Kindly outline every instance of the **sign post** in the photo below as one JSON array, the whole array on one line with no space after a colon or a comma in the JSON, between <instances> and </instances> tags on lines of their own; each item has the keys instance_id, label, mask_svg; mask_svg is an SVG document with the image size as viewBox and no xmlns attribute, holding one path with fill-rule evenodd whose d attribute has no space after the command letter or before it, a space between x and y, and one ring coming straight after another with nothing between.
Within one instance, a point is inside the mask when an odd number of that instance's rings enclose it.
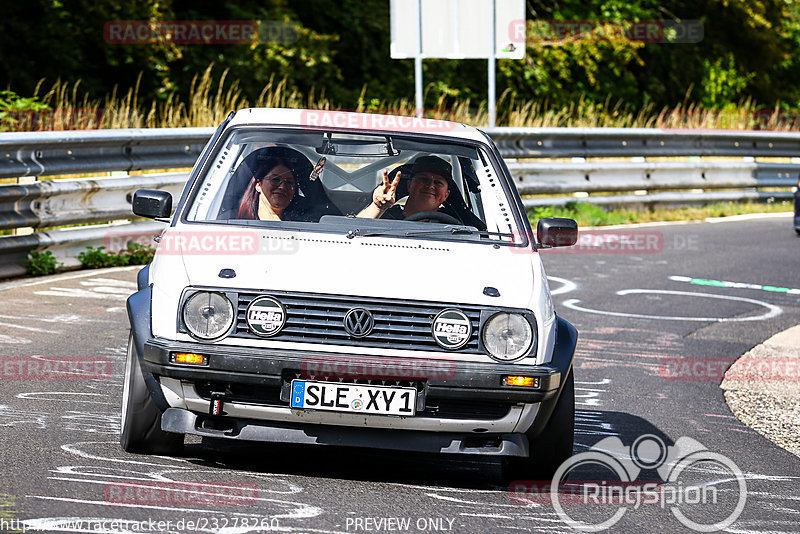
<instances>
[{"instance_id":1,"label":"sign post","mask_svg":"<svg viewBox=\"0 0 800 534\"><path fill-rule=\"evenodd\" d=\"M523 59L525 52L525 0L409 0L390 0L391 28L391 59L415 59L415 92L416 116L423 117L422 87L422 58L466 59L488 58L488 99L489 126L495 126L496 79L495 74L496 59Z\"/></svg>"}]
</instances>

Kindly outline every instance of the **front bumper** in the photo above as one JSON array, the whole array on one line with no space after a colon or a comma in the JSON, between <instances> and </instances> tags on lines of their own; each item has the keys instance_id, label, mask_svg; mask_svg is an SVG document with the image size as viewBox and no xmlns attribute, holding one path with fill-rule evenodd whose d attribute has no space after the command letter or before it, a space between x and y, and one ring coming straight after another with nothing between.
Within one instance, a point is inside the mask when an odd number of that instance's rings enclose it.
<instances>
[{"instance_id":1,"label":"front bumper","mask_svg":"<svg viewBox=\"0 0 800 534\"><path fill-rule=\"evenodd\" d=\"M540 404L556 396L562 374L555 366L520 366L496 364L481 364L448 360L377 358L303 352L282 352L246 348L214 347L149 340L144 344L144 361L147 371L157 378L170 407L184 409L204 417L210 413L212 398L223 403L223 419L280 424L322 425L342 427L435 432L460 432L470 434L524 432L532 425ZM417 390L416 415L411 417L372 415L358 413L291 409L289 404L292 379L308 379L320 381L413 387ZM208 366L198 367L172 363L175 352L200 352L208 359ZM536 378L537 387L504 386L505 377L520 375ZM225 437L251 433L236 425L227 425ZM204 428L201 420L194 430Z\"/></svg>"},{"instance_id":2,"label":"front bumper","mask_svg":"<svg viewBox=\"0 0 800 534\"><path fill-rule=\"evenodd\" d=\"M352 376L352 369L372 368L382 358L295 351L283 351L166 341L152 338L149 322L149 287L129 298L128 305L134 339L147 386L155 403L163 411L162 430L230 439L300 443L318 443L409 450L524 456L528 454L528 441L544 428L560 393L563 379L571 368L577 337L574 327L559 317L553 359L548 365L531 366L425 359L402 359L409 376ZM294 378L411 386L418 388L417 415L406 417L298 410L289 408L289 385ZM199 352L207 356L209 365L200 367L174 363L169 356L177 352ZM536 387L505 386L503 378L520 375L538 378ZM223 415L208 415L212 396L223 401Z\"/></svg>"},{"instance_id":3,"label":"front bumper","mask_svg":"<svg viewBox=\"0 0 800 534\"><path fill-rule=\"evenodd\" d=\"M527 403L538 403L555 395L560 385L562 372L556 365L530 366L479 363L445 360L396 358L386 359L387 365L380 369L375 366L380 358L352 356L330 353L267 350L242 347L215 346L190 343L179 343L150 339L144 343L143 355L146 369L154 375L180 380L246 384L263 387L284 387L287 377L332 380L367 379L424 382L425 397L467 399L478 397L485 400ZM208 366L195 366L172 363L169 356L178 352L202 353L208 357ZM503 378L515 375L523 375L540 379L538 387L525 388L503 385Z\"/></svg>"}]
</instances>

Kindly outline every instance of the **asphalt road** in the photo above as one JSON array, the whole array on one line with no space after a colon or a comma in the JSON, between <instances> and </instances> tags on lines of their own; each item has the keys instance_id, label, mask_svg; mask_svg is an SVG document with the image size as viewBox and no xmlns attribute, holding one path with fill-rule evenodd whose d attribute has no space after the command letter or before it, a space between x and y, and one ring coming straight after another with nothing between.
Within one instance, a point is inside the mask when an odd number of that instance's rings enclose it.
<instances>
[{"instance_id":1,"label":"asphalt road","mask_svg":"<svg viewBox=\"0 0 800 534\"><path fill-rule=\"evenodd\" d=\"M572 531L553 505L531 493L510 492L496 461L339 448L230 444L189 438L185 454L178 458L140 456L124 453L118 445L119 409L128 326L124 308L126 296L135 289L135 269L71 273L48 279L22 281L0 290L0 356L13 366L0 379L0 531L93 532L479 532ZM800 521L800 461L733 418L724 400L714 362L730 361L774 334L800 322L800 287L800 244L787 217L732 222L670 225L621 231L643 232L645 246L621 250L608 240L604 252L584 248L572 253L545 252L545 262L558 313L577 326L581 337L575 363L577 408L576 453L595 452L599 441L616 437L625 448L636 442L669 447L664 453L687 455L687 439L696 440L708 458L722 456L730 461L727 470L708 461L686 471L684 480L715 490L713 503L638 502L625 505L566 503L562 507L573 520L596 524L621 509L626 510L613 531L692 531L679 520L676 508L698 523L712 524L734 514L742 493L736 469L746 485L744 508L725 532L797 532ZM154 487L198 488L196 484L251 491L242 498L211 489L215 497L184 502ZM41 369L60 358L94 375L52 381ZM643 468L636 481L659 481L659 453L637 459ZM604 480L602 466L580 466L575 473L584 480ZM36 372L25 366L38 361L43 366Z\"/></svg>"}]
</instances>

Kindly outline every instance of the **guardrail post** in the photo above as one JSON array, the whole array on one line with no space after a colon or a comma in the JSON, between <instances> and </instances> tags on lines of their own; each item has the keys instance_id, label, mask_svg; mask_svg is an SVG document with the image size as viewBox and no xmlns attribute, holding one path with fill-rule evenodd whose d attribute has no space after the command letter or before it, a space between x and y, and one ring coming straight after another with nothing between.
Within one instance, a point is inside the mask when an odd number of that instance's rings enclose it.
<instances>
[{"instance_id":1,"label":"guardrail post","mask_svg":"<svg viewBox=\"0 0 800 534\"><path fill-rule=\"evenodd\" d=\"M22 176L16 178L16 182L18 185L31 184L38 182L38 177L34 176ZM34 227L19 227L12 230L12 235L20 236L23 235L31 235L34 231Z\"/></svg>"}]
</instances>

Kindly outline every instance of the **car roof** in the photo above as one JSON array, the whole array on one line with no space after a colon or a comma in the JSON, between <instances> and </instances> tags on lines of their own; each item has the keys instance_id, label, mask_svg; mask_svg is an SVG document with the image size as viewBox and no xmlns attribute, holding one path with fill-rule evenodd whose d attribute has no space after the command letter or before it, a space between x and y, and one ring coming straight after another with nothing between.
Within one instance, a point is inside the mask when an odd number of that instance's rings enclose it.
<instances>
[{"instance_id":1,"label":"car roof","mask_svg":"<svg viewBox=\"0 0 800 534\"><path fill-rule=\"evenodd\" d=\"M256 125L301 127L306 126L315 130L320 129L358 133L382 134L387 133L418 134L434 135L456 139L486 142L486 138L482 132L476 128L460 123L442 120L395 115L360 113L345 111L273 108L245 108L237 111L228 126Z\"/></svg>"}]
</instances>

